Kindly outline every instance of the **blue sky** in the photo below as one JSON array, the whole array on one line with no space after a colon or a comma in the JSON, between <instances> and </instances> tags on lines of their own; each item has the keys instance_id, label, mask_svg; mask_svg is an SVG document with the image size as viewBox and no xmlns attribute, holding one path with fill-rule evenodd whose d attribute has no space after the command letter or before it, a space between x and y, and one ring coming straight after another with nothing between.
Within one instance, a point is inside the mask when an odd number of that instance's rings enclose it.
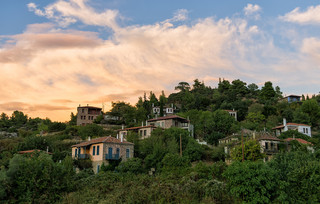
<instances>
[{"instance_id":1,"label":"blue sky","mask_svg":"<svg viewBox=\"0 0 320 204\"><path fill-rule=\"evenodd\" d=\"M88 104L100 106L103 102L108 107L111 101L124 100L133 103L145 92L153 91L159 93L163 90L168 94L174 91L174 86L183 80L191 83L196 77L212 87L217 86L219 77L231 80L240 79L248 83L255 83L261 86L265 81L272 81L274 85L280 86L284 94L315 94L319 93L320 59L320 2L295 0L279 1L212 1L208 0L196 1L176 0L172 1L122 0L113 1L97 0L61 0L57 1L39 0L2 0L0 8L0 69L2 73L0 80L7 85L1 87L0 112L9 112L18 109L35 116L48 116L60 120L68 119L70 111L74 111L77 104Z\"/></svg>"}]
</instances>

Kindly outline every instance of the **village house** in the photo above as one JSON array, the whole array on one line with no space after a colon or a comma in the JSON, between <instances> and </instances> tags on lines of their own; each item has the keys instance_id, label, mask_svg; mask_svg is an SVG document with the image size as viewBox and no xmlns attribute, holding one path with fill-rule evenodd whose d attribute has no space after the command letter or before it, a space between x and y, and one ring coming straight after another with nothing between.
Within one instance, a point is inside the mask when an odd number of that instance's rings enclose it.
<instances>
[{"instance_id":1,"label":"village house","mask_svg":"<svg viewBox=\"0 0 320 204\"><path fill-rule=\"evenodd\" d=\"M129 142L124 141L122 137L119 139L110 136L106 136L108 137L95 138L72 146L72 158L77 159L90 159L92 162L93 169L95 173L98 173L100 169L102 164L108 165L110 160L117 160L121 159L121 161L125 161L128 159L133 157L134 151L134 144Z\"/></svg>"},{"instance_id":2,"label":"village house","mask_svg":"<svg viewBox=\"0 0 320 204\"><path fill-rule=\"evenodd\" d=\"M279 153L280 146L279 145L282 141L282 140L276 137L266 134L261 136L256 140L259 142L261 150L261 153L264 153L266 156L264 160L266 161L270 160L273 156L275 154Z\"/></svg>"},{"instance_id":3,"label":"village house","mask_svg":"<svg viewBox=\"0 0 320 204\"><path fill-rule=\"evenodd\" d=\"M275 132L276 136L280 136L280 134L289 130L297 130L297 131L310 137L311 137L311 126L304 124L291 123L287 123L285 117L283 120L283 125L282 125L272 128Z\"/></svg>"},{"instance_id":4,"label":"village house","mask_svg":"<svg viewBox=\"0 0 320 204\"><path fill-rule=\"evenodd\" d=\"M77 109L77 125L80 126L84 126L88 124L92 124L95 119L100 115L102 114L101 111L102 109L98 107L88 106L82 106L78 105L80 106Z\"/></svg>"},{"instance_id":5,"label":"village house","mask_svg":"<svg viewBox=\"0 0 320 204\"><path fill-rule=\"evenodd\" d=\"M230 116L234 117L237 122L237 110L236 112L233 108L233 110L224 110L228 112Z\"/></svg>"},{"instance_id":6,"label":"village house","mask_svg":"<svg viewBox=\"0 0 320 204\"><path fill-rule=\"evenodd\" d=\"M118 130L118 135L120 135L120 137L126 138L129 132L134 132L138 134L141 138L142 139L143 139L147 138L151 136L151 132L157 128L153 125L149 125L143 126L143 125L139 127L122 128L124 129Z\"/></svg>"},{"instance_id":7,"label":"village house","mask_svg":"<svg viewBox=\"0 0 320 204\"><path fill-rule=\"evenodd\" d=\"M169 105L164 106L162 110L163 110L163 116L167 116L175 114L174 113L174 107L172 103L170 107ZM157 116L160 116L161 111L161 107L159 106L154 106L154 104L152 104L152 112L155 116L159 117Z\"/></svg>"},{"instance_id":8,"label":"village house","mask_svg":"<svg viewBox=\"0 0 320 204\"><path fill-rule=\"evenodd\" d=\"M188 130L190 134L190 136L194 137L194 128L193 126L188 119L175 115L170 115L172 116L167 116L151 119L147 120L147 124L150 125L154 125L152 126L159 127L165 129L172 128L170 127L175 127L183 129Z\"/></svg>"},{"instance_id":9,"label":"village house","mask_svg":"<svg viewBox=\"0 0 320 204\"><path fill-rule=\"evenodd\" d=\"M301 100L301 96L295 95L290 95L285 97L281 100L288 102L289 103L296 102L300 102Z\"/></svg>"}]
</instances>

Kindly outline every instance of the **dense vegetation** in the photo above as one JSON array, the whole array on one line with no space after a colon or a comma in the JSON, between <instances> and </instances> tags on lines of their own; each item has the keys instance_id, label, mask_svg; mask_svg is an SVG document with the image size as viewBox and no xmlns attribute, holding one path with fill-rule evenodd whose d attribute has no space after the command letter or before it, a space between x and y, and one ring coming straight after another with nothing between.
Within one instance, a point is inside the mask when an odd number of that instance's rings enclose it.
<instances>
[{"instance_id":1,"label":"dense vegetation","mask_svg":"<svg viewBox=\"0 0 320 204\"><path fill-rule=\"evenodd\" d=\"M320 96L304 97L302 102L288 103L280 100L282 94L279 87L274 88L271 82L266 82L261 89L255 84L248 85L240 80L229 81L225 80L220 81L217 88L209 87L196 79L191 87L187 82L181 82L174 88L178 91L166 97L164 92L157 98L153 92L140 98L135 106L122 102L114 102L108 114L119 119L107 122L102 116L95 120L95 124L80 127L76 126L76 116L72 112L69 123L54 122L48 119L31 118L19 111L13 112L11 116L2 113L0 117L0 203L91 203L95 202L106 203L270 203L320 203L320 154L319 150ZM184 130L173 128L164 130L156 129L149 138L142 140L134 132L128 135L127 140L135 143L135 157L125 162L110 162L109 166L101 166L101 172L95 175L92 172L90 160L71 160L71 146L85 139L109 135L116 136L117 125L138 126L149 118L153 117L152 106L173 106L178 114L189 119L195 125L195 138L206 141L213 146L201 145ZM313 143L314 153L310 152L306 146L293 141L290 153L283 151L267 162L261 162L264 155L260 153L258 144L253 140L246 141L244 145L246 162L241 162L241 146L236 147L231 156L235 162L228 166L224 162L225 156L223 147L216 146L219 139L244 129L271 131L272 127L279 125L284 117L289 122L303 123L312 125L312 139L295 131L289 131L281 135L281 138L298 137ZM238 111L238 122L231 117L224 109L234 109ZM44 151L25 155L18 154L18 151L36 149ZM100 124L112 124L105 130ZM79 169L76 174L75 167ZM161 110L160 116L164 114Z\"/></svg>"}]
</instances>

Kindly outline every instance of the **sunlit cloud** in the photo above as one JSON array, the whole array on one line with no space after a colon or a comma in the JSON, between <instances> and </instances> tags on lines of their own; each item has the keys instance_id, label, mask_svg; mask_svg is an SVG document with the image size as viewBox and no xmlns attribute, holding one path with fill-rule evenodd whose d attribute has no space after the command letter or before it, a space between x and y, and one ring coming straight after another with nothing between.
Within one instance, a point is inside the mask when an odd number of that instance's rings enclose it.
<instances>
[{"instance_id":1,"label":"sunlit cloud","mask_svg":"<svg viewBox=\"0 0 320 204\"><path fill-rule=\"evenodd\" d=\"M260 6L256 4L253 4L255 5L249 3L243 10L244 10L244 14L247 16L254 17L255 19L259 19L260 18L260 14L259 14L261 11L262 10Z\"/></svg>"},{"instance_id":2,"label":"sunlit cloud","mask_svg":"<svg viewBox=\"0 0 320 204\"><path fill-rule=\"evenodd\" d=\"M283 16L282 16L279 18L283 20L289 22L301 24L312 24L319 25L320 23L320 5L316 6L312 6L308 7L306 11L300 11L300 8L298 7Z\"/></svg>"},{"instance_id":3,"label":"sunlit cloud","mask_svg":"<svg viewBox=\"0 0 320 204\"><path fill-rule=\"evenodd\" d=\"M7 41L0 48L0 79L5 86L0 86L1 96L0 111L12 111L16 109L24 110L31 116L48 116L56 120L68 120L71 111L75 112L78 105L85 104L110 107L111 101L125 101L135 104L140 96L151 91L159 95L162 89L168 95L180 81L191 82L197 78L215 86L220 77L227 79L240 79L250 83L254 82L260 84L270 80L281 87L300 86L306 83L301 77L306 78L311 85L320 85L317 78L320 74L314 61L308 60L311 52L318 51L317 44L318 40L310 38L305 40L302 47L297 47L297 51L288 53L275 45L271 36L257 26L249 24L247 19L237 18L227 18L218 19L211 17L188 22L188 11L183 9L174 12L173 17L163 21L145 25L119 26L116 21L118 11L109 10L99 13L87 5L86 1L72 0L68 1L62 0L51 4L40 10L34 3L28 4L29 9L37 15L46 17L53 22L49 23L28 25L24 33L5 37ZM73 19L87 25L95 25L114 29L107 39L99 33L61 28L61 21L64 27L69 24L65 18ZM258 5L248 4L244 11L248 15L256 15L262 10ZM309 70L314 70L313 74L303 71L307 66Z\"/></svg>"}]
</instances>

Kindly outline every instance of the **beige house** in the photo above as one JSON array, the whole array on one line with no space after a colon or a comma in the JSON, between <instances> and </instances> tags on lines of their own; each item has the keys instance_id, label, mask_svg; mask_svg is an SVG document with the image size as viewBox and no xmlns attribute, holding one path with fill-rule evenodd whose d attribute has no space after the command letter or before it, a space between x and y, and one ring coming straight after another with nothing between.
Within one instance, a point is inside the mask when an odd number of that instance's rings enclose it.
<instances>
[{"instance_id":1,"label":"beige house","mask_svg":"<svg viewBox=\"0 0 320 204\"><path fill-rule=\"evenodd\" d=\"M273 155L279 153L279 144L284 142L280 139L270 135L264 135L260 137L256 140L259 142L261 150L261 153L265 153L266 156L265 159L267 161L271 159Z\"/></svg>"},{"instance_id":2,"label":"beige house","mask_svg":"<svg viewBox=\"0 0 320 204\"><path fill-rule=\"evenodd\" d=\"M109 136L103 137L94 139L77 144L72 146L72 158L77 159L91 159L94 172L98 173L100 169L102 164L107 165L110 160L117 160L122 159L122 161L126 161L128 158L132 158L134 153L134 144L129 142L123 141L123 138L119 139Z\"/></svg>"},{"instance_id":3,"label":"beige house","mask_svg":"<svg viewBox=\"0 0 320 204\"><path fill-rule=\"evenodd\" d=\"M84 126L88 124L92 124L95 119L100 115L101 115L101 111L102 109L98 107L88 106L82 106L78 105L80 106L77 109L77 125L80 126Z\"/></svg>"},{"instance_id":4,"label":"beige house","mask_svg":"<svg viewBox=\"0 0 320 204\"><path fill-rule=\"evenodd\" d=\"M230 114L229 115L233 117L233 119L234 117L237 122L237 110L236 112L233 108L233 110L224 110L226 111Z\"/></svg>"},{"instance_id":5,"label":"beige house","mask_svg":"<svg viewBox=\"0 0 320 204\"><path fill-rule=\"evenodd\" d=\"M122 130L118 130L120 137L126 138L126 136L127 136L129 132L135 132L142 138L140 139L144 139L147 138L151 136L151 132L155 129L156 129L156 127L152 125L148 125L146 126L135 127L120 129Z\"/></svg>"},{"instance_id":6,"label":"beige house","mask_svg":"<svg viewBox=\"0 0 320 204\"><path fill-rule=\"evenodd\" d=\"M167 129L173 127L175 127L183 129L188 130L190 134L190 136L194 137L194 128L193 126L188 119L175 115L170 115L172 116L168 116L151 119L147 120L147 124L149 125L153 125L153 126L162 128Z\"/></svg>"}]
</instances>

